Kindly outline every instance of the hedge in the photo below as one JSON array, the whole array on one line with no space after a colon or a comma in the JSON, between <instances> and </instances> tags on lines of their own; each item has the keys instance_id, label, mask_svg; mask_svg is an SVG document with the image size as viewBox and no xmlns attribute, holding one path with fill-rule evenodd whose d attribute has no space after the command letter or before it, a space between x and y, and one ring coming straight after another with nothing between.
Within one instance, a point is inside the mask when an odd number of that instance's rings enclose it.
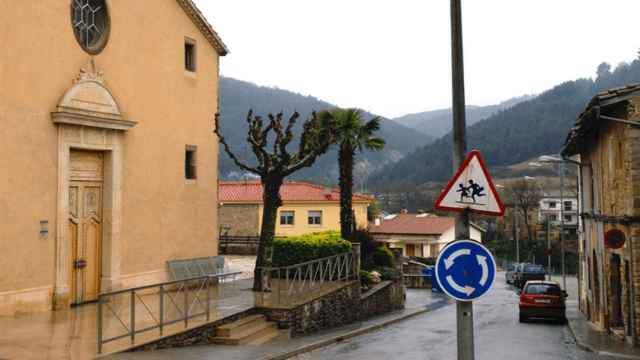
<instances>
[{"instance_id":1,"label":"hedge","mask_svg":"<svg viewBox=\"0 0 640 360\"><path fill-rule=\"evenodd\" d=\"M273 267L279 267L293 265L302 263L351 251L351 243L341 238L339 232L322 232L318 233L313 233L295 237L286 237L274 239L273 246Z\"/></svg>"}]
</instances>

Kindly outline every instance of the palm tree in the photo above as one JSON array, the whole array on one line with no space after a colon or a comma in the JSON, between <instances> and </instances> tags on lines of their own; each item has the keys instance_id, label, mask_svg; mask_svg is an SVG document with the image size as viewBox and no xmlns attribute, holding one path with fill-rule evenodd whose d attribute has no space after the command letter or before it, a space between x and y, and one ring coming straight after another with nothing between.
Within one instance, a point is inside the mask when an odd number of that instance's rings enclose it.
<instances>
[{"instance_id":1,"label":"palm tree","mask_svg":"<svg viewBox=\"0 0 640 360\"><path fill-rule=\"evenodd\" d=\"M351 240L355 221L352 206L354 160L356 151L362 151L366 149L378 151L383 149L385 144L384 139L373 136L380 128L380 117L375 117L365 123L362 110L353 108L349 109L336 109L325 112L324 116L330 116L334 120L336 137L334 142L339 146L338 159L340 172L339 176L340 198L340 212L341 234L344 239Z\"/></svg>"}]
</instances>

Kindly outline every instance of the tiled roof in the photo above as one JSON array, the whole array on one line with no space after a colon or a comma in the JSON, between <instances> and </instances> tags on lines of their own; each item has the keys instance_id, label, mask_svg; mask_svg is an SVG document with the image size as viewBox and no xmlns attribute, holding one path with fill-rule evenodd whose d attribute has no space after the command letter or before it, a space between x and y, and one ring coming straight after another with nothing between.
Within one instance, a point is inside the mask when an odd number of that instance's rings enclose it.
<instances>
[{"instance_id":1,"label":"tiled roof","mask_svg":"<svg viewBox=\"0 0 640 360\"><path fill-rule=\"evenodd\" d=\"M603 120L599 118L600 108L620 103L636 96L640 96L640 84L633 84L624 87L614 88L598 94L594 96L582 114L578 118L573 127L568 133L562 153L566 156L571 156L580 153L582 143L598 128Z\"/></svg>"},{"instance_id":2,"label":"tiled roof","mask_svg":"<svg viewBox=\"0 0 640 360\"><path fill-rule=\"evenodd\" d=\"M192 0L176 0L183 9L192 20L196 26L203 34L209 42L216 50L220 56L228 55L228 49L222 40L205 17Z\"/></svg>"},{"instance_id":3,"label":"tiled roof","mask_svg":"<svg viewBox=\"0 0 640 360\"><path fill-rule=\"evenodd\" d=\"M451 217L440 217L432 215L414 214L396 214L381 220L380 225L371 224L368 229L372 234L421 235L441 235L455 225L455 219Z\"/></svg>"},{"instance_id":4,"label":"tiled roof","mask_svg":"<svg viewBox=\"0 0 640 360\"><path fill-rule=\"evenodd\" d=\"M340 197L340 193L338 189L329 188L319 185L306 182L296 181L287 181L281 186L280 193L283 202L292 201L319 201L338 202ZM262 184L258 181L221 181L219 184L219 202L243 202L258 203L262 202ZM367 196L356 194L352 197L354 202L371 202L374 200Z\"/></svg>"}]
</instances>

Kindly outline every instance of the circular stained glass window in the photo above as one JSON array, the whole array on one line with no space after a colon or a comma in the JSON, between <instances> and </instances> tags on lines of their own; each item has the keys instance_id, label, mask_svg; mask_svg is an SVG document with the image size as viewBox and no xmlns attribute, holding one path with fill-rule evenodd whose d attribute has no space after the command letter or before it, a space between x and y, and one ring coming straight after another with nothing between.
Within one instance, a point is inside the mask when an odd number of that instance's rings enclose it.
<instances>
[{"instance_id":1,"label":"circular stained glass window","mask_svg":"<svg viewBox=\"0 0 640 360\"><path fill-rule=\"evenodd\" d=\"M97 54L105 47L109 36L109 19L107 6L105 0L71 0L71 17L73 29L76 39L84 50L91 54Z\"/></svg>"}]
</instances>

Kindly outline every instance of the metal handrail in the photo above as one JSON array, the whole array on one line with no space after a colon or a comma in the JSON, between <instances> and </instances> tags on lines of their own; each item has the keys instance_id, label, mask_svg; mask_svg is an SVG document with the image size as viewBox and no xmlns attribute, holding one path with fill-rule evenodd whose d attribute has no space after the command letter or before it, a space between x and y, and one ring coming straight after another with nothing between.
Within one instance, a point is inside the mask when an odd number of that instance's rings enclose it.
<instances>
[{"instance_id":1,"label":"metal handrail","mask_svg":"<svg viewBox=\"0 0 640 360\"><path fill-rule=\"evenodd\" d=\"M189 320L197 317L204 316L206 321L210 321L211 286L217 284L216 280L223 280L241 274L241 272L228 272L217 274L206 275L180 280L175 280L143 286L100 293L98 297L97 308L97 338L98 354L102 353L103 344L129 337L133 345L137 334L159 328L159 335L162 336L165 326L184 321L184 327L188 328ZM110 311L125 331L109 338L104 338L103 327L105 309ZM129 327L120 315L120 311L115 311L109 304L109 299L126 293L131 294L128 301L129 321ZM138 293L150 289L157 289L159 307L157 316L155 316L149 305L144 300ZM148 326L142 328L136 327L136 299L142 304L143 308L153 321L154 325ZM165 320L165 298L169 299L170 303L180 316ZM189 299L189 287L195 289L193 299ZM203 311L193 312L198 303ZM182 299L178 299L180 292L184 295ZM206 298L201 300L203 290ZM175 292L175 296L171 296L171 292ZM171 289L177 287L175 290Z\"/></svg>"},{"instance_id":2,"label":"metal handrail","mask_svg":"<svg viewBox=\"0 0 640 360\"><path fill-rule=\"evenodd\" d=\"M359 275L356 268L357 264L355 260L353 252L346 252L344 253L291 265L276 267L258 267L262 269L263 277L263 281L267 281L265 288L275 295L272 299L274 305L290 304L298 302L300 296L309 296L313 294L317 291L321 291L326 283L330 283L357 279ZM287 295L285 299L283 295Z\"/></svg>"}]
</instances>

